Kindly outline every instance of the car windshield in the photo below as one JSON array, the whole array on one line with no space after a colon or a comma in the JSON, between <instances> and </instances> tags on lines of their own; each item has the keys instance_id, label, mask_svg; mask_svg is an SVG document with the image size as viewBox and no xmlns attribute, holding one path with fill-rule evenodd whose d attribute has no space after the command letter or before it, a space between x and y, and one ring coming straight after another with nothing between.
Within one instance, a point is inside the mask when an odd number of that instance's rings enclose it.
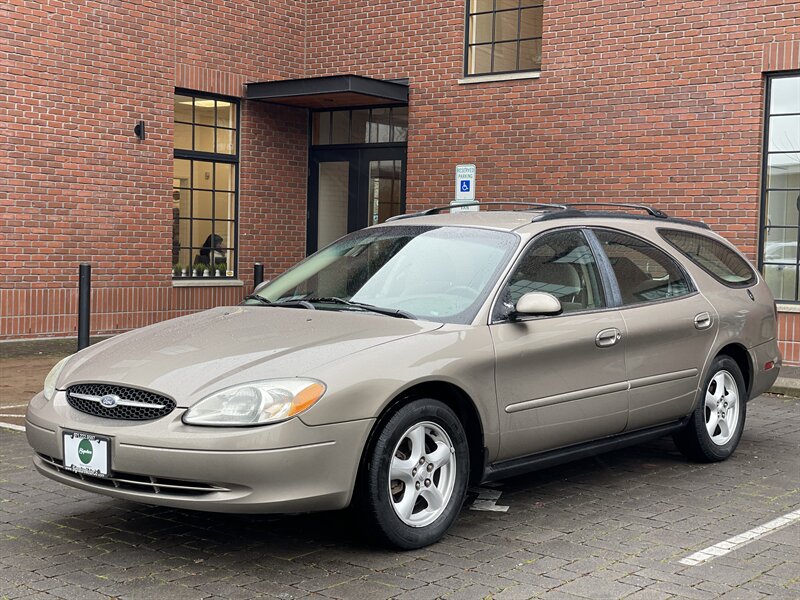
<instances>
[{"instance_id":1,"label":"car windshield","mask_svg":"<svg viewBox=\"0 0 800 600\"><path fill-rule=\"evenodd\" d=\"M248 304L267 304L276 303L319 309L368 311L372 306L385 314L425 320L466 324L472 320L519 243L519 237L513 233L467 227L389 226L367 229L351 234L309 257L270 283L244 302Z\"/></svg>"}]
</instances>

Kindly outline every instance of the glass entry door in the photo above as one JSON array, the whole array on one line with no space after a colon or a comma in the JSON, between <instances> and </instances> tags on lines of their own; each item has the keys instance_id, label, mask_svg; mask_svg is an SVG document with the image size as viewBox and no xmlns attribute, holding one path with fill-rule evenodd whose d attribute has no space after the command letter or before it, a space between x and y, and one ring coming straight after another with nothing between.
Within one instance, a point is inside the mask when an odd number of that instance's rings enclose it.
<instances>
[{"instance_id":1,"label":"glass entry door","mask_svg":"<svg viewBox=\"0 0 800 600\"><path fill-rule=\"evenodd\" d=\"M403 213L405 206L405 148L387 148L335 149L312 150L310 160L309 205L307 243L307 252L311 253L327 245L347 233L386 221L389 217Z\"/></svg>"}]
</instances>

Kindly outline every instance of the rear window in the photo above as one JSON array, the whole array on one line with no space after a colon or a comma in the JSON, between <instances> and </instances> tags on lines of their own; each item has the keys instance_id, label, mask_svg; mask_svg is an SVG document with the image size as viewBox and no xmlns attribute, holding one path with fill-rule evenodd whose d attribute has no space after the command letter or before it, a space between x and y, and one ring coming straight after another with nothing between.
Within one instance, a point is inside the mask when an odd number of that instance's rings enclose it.
<instances>
[{"instance_id":1,"label":"rear window","mask_svg":"<svg viewBox=\"0 0 800 600\"><path fill-rule=\"evenodd\" d=\"M665 229L658 229L660 235L683 254L716 279L725 285L731 287L746 287L756 282L755 272L745 260L730 248L718 241L701 234L681 230Z\"/></svg>"}]
</instances>

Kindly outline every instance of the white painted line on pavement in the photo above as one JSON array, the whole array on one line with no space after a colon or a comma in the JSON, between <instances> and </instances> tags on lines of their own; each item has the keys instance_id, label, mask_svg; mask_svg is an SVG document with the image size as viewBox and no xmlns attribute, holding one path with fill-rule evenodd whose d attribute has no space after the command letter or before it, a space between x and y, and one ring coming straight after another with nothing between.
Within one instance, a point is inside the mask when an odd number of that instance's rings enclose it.
<instances>
[{"instance_id":1,"label":"white painted line on pavement","mask_svg":"<svg viewBox=\"0 0 800 600\"><path fill-rule=\"evenodd\" d=\"M26 403L24 404L7 405L0 407L4 409L15 408L23 408L28 406L28 404Z\"/></svg>"},{"instance_id":2,"label":"white painted line on pavement","mask_svg":"<svg viewBox=\"0 0 800 600\"><path fill-rule=\"evenodd\" d=\"M4 417L6 418L10 417L15 418L22 418L26 415L22 414L21 414L1 413L0 412L0 417Z\"/></svg>"},{"instance_id":3,"label":"white painted line on pavement","mask_svg":"<svg viewBox=\"0 0 800 600\"><path fill-rule=\"evenodd\" d=\"M25 427L23 426L12 424L1 422L0 423L0 428L6 428L18 431L25 431Z\"/></svg>"},{"instance_id":4,"label":"white painted line on pavement","mask_svg":"<svg viewBox=\"0 0 800 600\"><path fill-rule=\"evenodd\" d=\"M501 491L479 487L469 488L470 491L478 494L478 498L473 501L469 508L473 510L499 512L507 512L509 508L508 506L497 506L496 503L499 499L502 493Z\"/></svg>"},{"instance_id":5,"label":"white painted line on pavement","mask_svg":"<svg viewBox=\"0 0 800 600\"><path fill-rule=\"evenodd\" d=\"M784 515L769 522L706 548L680 560L681 564L693 566L707 562L719 556L723 556L763 536L783 528L800 519L800 509Z\"/></svg>"}]
</instances>

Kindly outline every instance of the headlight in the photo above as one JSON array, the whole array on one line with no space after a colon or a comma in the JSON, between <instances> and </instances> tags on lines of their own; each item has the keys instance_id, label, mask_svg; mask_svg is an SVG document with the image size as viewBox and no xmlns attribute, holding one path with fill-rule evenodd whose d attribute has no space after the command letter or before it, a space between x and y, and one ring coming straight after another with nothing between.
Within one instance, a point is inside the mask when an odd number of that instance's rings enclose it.
<instances>
[{"instance_id":1,"label":"headlight","mask_svg":"<svg viewBox=\"0 0 800 600\"><path fill-rule=\"evenodd\" d=\"M327 389L323 383L309 379L283 379L249 383L228 388L210 395L188 410L183 417L184 423L194 425L223 426L242 426L266 424L285 420L301 413L319 400Z\"/></svg>"},{"instance_id":2,"label":"headlight","mask_svg":"<svg viewBox=\"0 0 800 600\"><path fill-rule=\"evenodd\" d=\"M71 355L61 360L54 366L46 377L44 383L44 393L45 399L49 401L54 397L56 389L56 382L64 366L71 356Z\"/></svg>"}]
</instances>

